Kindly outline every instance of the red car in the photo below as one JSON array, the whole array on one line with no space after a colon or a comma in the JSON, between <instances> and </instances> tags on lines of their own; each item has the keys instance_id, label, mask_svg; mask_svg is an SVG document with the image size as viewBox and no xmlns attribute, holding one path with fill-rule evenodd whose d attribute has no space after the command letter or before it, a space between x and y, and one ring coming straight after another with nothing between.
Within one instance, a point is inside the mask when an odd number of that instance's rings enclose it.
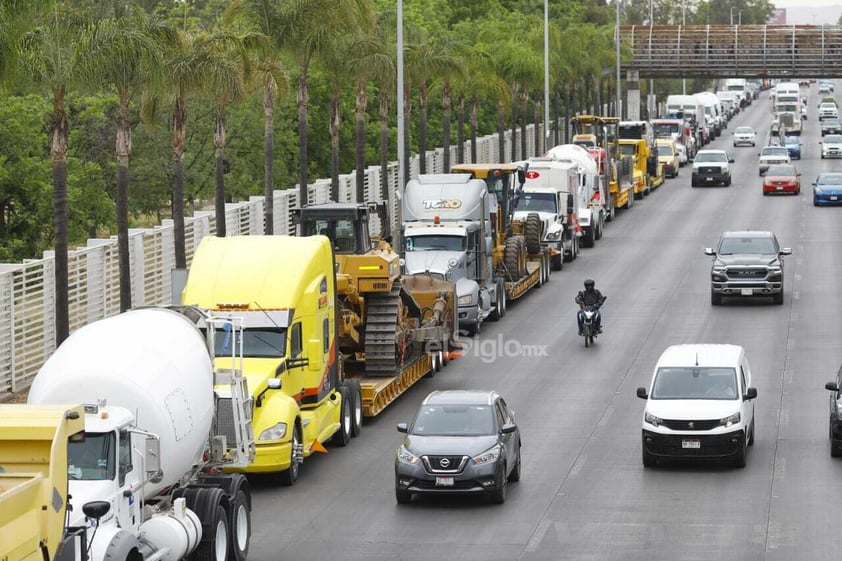
<instances>
[{"instance_id":1,"label":"red car","mask_svg":"<svg viewBox=\"0 0 842 561\"><path fill-rule=\"evenodd\" d=\"M800 194L801 189L800 178L801 175L793 165L771 165L765 173L763 183L763 195L782 193Z\"/></svg>"}]
</instances>

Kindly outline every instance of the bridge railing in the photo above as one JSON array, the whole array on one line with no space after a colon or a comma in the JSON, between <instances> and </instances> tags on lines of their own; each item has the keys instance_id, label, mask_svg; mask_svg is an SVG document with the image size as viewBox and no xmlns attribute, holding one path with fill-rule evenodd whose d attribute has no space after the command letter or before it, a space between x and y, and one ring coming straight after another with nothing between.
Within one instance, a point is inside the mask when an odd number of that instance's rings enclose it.
<instances>
[{"instance_id":1,"label":"bridge railing","mask_svg":"<svg viewBox=\"0 0 842 561\"><path fill-rule=\"evenodd\" d=\"M641 76L652 77L767 77L841 77L842 73L838 63L842 50L842 29L838 26L790 25L667 25L645 26L632 25L620 27L621 42L631 50L631 59L623 66L628 70L637 70Z\"/></svg>"},{"instance_id":2,"label":"bridge railing","mask_svg":"<svg viewBox=\"0 0 842 561\"><path fill-rule=\"evenodd\" d=\"M38 370L55 349L54 253L50 250L40 258L13 264L0 264L0 400L27 389ZM117 239L113 237L106 239L90 239L85 246L69 251L69 315L71 332L91 322L119 313L119 280ZM129 235L132 306L172 305L172 272L175 267L173 221L166 220L154 228L131 229ZM259 235L264 233L265 197L253 196L247 201L225 204L226 231L228 235ZM398 184L398 163L392 162L388 165L387 185L381 185L381 167L372 165L365 170L365 201L382 201L384 191L389 194L393 226L397 217L397 201L394 195ZM188 265L202 238L216 234L215 212L202 210L185 219L185 242ZM275 191L273 196L274 216L273 231L278 234L296 234L291 211L298 206L298 188ZM501 155L510 154L513 140L509 130L501 147L496 133L478 139L477 161L484 163L496 162ZM327 202L330 196L330 179L318 179L308 186L308 203L313 204ZM355 201L356 177L353 172L339 177L339 200L345 202ZM440 148L427 153L427 173L444 173L444 151ZM534 125L529 125L527 135L527 154L536 155ZM412 177L418 174L419 158L416 154L409 163ZM450 162L457 163L457 146L450 146ZM470 160L470 142L464 146L466 160ZM543 139L543 126L539 126L539 137ZM375 223L371 227L379 230L379 224ZM520 146L519 134L514 140Z\"/></svg>"}]
</instances>

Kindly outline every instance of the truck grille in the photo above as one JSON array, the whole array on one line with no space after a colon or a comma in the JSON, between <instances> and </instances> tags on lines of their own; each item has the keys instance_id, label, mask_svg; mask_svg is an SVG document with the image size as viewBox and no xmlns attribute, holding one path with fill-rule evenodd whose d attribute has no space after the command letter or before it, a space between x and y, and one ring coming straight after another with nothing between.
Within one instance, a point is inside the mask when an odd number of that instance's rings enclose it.
<instances>
[{"instance_id":1,"label":"truck grille","mask_svg":"<svg viewBox=\"0 0 842 561\"><path fill-rule=\"evenodd\" d=\"M235 446L236 442L236 425L234 417L232 399L228 397L217 397L216 430L215 434L225 436L229 448ZM249 399L245 404L246 410L247 421L253 417L253 400Z\"/></svg>"},{"instance_id":2,"label":"truck grille","mask_svg":"<svg viewBox=\"0 0 842 561\"><path fill-rule=\"evenodd\" d=\"M734 280L750 280L765 279L768 271L764 268L729 268L726 272L728 278Z\"/></svg>"},{"instance_id":3,"label":"truck grille","mask_svg":"<svg viewBox=\"0 0 842 561\"><path fill-rule=\"evenodd\" d=\"M710 430L719 426L719 420L662 420L663 425L672 430L681 431L703 431Z\"/></svg>"},{"instance_id":4,"label":"truck grille","mask_svg":"<svg viewBox=\"0 0 842 561\"><path fill-rule=\"evenodd\" d=\"M422 458L429 472L434 473L458 473L462 471L468 460L468 456L448 456L430 455Z\"/></svg>"},{"instance_id":5,"label":"truck grille","mask_svg":"<svg viewBox=\"0 0 842 561\"><path fill-rule=\"evenodd\" d=\"M698 173L702 175L718 175L722 173L721 167L717 166L700 166Z\"/></svg>"}]
</instances>

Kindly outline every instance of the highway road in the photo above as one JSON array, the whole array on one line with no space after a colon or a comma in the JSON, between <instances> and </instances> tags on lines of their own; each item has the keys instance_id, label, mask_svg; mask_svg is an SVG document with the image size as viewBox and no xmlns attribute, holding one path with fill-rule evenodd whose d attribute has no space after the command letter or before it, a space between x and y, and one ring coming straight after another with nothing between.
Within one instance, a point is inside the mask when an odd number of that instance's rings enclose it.
<instances>
[{"instance_id":1,"label":"highway road","mask_svg":"<svg viewBox=\"0 0 842 561\"><path fill-rule=\"evenodd\" d=\"M837 556L842 542L842 463L829 457L826 382L832 380L842 360L842 250L842 209L813 207L810 184L820 170L842 169L842 162L820 160L815 84L810 87L810 117L804 130L805 158L797 164L803 174L801 196L762 197L757 167L757 148L732 148L730 134L736 125L749 125L766 132L770 120L768 92L730 123L726 133L710 147L725 147L737 160L732 187L691 188L689 166L607 226L604 238L551 278L550 283L511 306L503 322L486 324L462 357L433 378L422 381L374 420L350 446L306 460L296 487L280 488L263 479L254 479L253 537L250 561L399 560L698 560L705 559L760 560L826 559ZM649 383L656 358L670 344L699 342L740 344L746 348L759 396L756 401L757 437L744 470L715 464L688 464L642 468L640 431L643 404L634 390ZM523 436L523 479L509 486L507 503L496 507L480 499L423 498L403 507L395 504L393 460L401 438L394 425L408 420L429 390L486 387L500 392L516 412ZM793 254L786 259L784 306L775 306L769 301L735 302L715 308L710 305L710 258L703 254L725 229L772 229ZM604 310L604 334L588 350L576 333L574 296L587 276L609 297Z\"/></svg>"}]
</instances>

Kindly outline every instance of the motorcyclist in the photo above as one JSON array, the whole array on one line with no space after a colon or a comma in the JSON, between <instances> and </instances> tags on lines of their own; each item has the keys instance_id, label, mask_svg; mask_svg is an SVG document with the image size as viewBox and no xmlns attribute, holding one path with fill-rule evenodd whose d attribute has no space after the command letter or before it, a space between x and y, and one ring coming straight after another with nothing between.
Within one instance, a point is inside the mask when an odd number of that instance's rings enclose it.
<instances>
[{"instance_id":1,"label":"motorcyclist","mask_svg":"<svg viewBox=\"0 0 842 561\"><path fill-rule=\"evenodd\" d=\"M601 322L601 316L599 309L607 298L599 290L595 289L595 283L593 279L586 279L584 282L584 291L579 291L574 301L581 306L577 316L579 335L583 335L584 314L583 310L587 307L592 307L597 308L593 320L595 331L598 334L602 333Z\"/></svg>"}]
</instances>

